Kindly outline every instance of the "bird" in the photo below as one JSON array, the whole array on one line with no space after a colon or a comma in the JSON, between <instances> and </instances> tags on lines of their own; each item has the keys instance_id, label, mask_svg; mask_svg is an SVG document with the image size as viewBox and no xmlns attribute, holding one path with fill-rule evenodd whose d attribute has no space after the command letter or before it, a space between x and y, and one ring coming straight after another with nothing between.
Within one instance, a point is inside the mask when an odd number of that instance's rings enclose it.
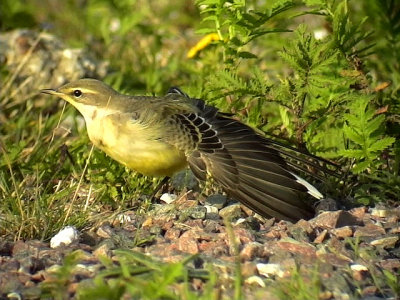
<instances>
[{"instance_id":1,"label":"bird","mask_svg":"<svg viewBox=\"0 0 400 300\"><path fill-rule=\"evenodd\" d=\"M249 126L233 118L231 114L220 112L218 108L206 104L204 100L190 97L178 88L171 88L165 96L134 96L122 94L101 81L89 78L84 78L66 84L56 89L42 89L42 93L56 96L70 103L83 115L89 139L95 146L123 165L144 175L163 177L169 177L188 166L199 181L205 181L209 176L232 198L238 201L263 217L295 222L300 219L309 219L314 216L314 209L309 199L320 200L325 198L315 187L295 173L287 159L276 149L274 141L265 137Z\"/></svg>"}]
</instances>

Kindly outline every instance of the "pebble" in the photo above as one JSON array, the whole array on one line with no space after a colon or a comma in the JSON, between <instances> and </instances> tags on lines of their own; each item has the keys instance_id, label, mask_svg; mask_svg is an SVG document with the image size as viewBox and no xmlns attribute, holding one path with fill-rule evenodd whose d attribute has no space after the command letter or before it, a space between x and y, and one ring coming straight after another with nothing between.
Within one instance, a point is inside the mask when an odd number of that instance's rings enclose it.
<instances>
[{"instance_id":1,"label":"pebble","mask_svg":"<svg viewBox=\"0 0 400 300\"><path fill-rule=\"evenodd\" d=\"M219 211L219 215L223 218L225 218L229 220L234 220L240 217L241 215L241 209L240 204L233 204L223 208Z\"/></svg>"},{"instance_id":2,"label":"pebble","mask_svg":"<svg viewBox=\"0 0 400 300\"><path fill-rule=\"evenodd\" d=\"M252 276L251 276L245 279L245 283L251 285L255 284L259 286L264 288L266 286L264 282L261 277L257 276L258 275L254 275Z\"/></svg>"},{"instance_id":3,"label":"pebble","mask_svg":"<svg viewBox=\"0 0 400 300\"><path fill-rule=\"evenodd\" d=\"M388 236L390 237L386 237L374 240L370 242L371 245L376 246L381 246L384 248L394 248L399 238L398 236Z\"/></svg>"},{"instance_id":4,"label":"pebble","mask_svg":"<svg viewBox=\"0 0 400 300\"><path fill-rule=\"evenodd\" d=\"M79 240L79 233L77 229L73 226L67 226L64 228L51 238L50 242L50 246L51 248L55 248L61 246L62 244L67 245L69 245L74 242Z\"/></svg>"},{"instance_id":5,"label":"pebble","mask_svg":"<svg viewBox=\"0 0 400 300\"><path fill-rule=\"evenodd\" d=\"M177 195L168 193L165 193L161 195L160 200L168 204L170 204L174 202L177 198L178 197Z\"/></svg>"},{"instance_id":6,"label":"pebble","mask_svg":"<svg viewBox=\"0 0 400 300\"><path fill-rule=\"evenodd\" d=\"M216 195L212 195L206 198L205 203L207 205L213 206L217 208L218 209L222 209L225 205L227 201L227 197L223 195L217 194Z\"/></svg>"},{"instance_id":7,"label":"pebble","mask_svg":"<svg viewBox=\"0 0 400 300\"><path fill-rule=\"evenodd\" d=\"M262 275L266 277L277 276L281 278L282 278L285 276L285 272L279 264L275 264L269 263L266 264L262 263L258 263L256 266L258 271L260 275Z\"/></svg>"}]
</instances>

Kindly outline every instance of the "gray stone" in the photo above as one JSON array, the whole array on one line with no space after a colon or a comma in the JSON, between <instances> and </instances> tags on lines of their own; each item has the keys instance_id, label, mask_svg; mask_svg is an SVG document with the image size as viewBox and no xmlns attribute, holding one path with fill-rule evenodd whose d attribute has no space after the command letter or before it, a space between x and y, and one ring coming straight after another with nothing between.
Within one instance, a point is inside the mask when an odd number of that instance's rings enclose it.
<instances>
[{"instance_id":1,"label":"gray stone","mask_svg":"<svg viewBox=\"0 0 400 300\"><path fill-rule=\"evenodd\" d=\"M205 219L206 217L207 209L205 207L201 206L197 206L190 209L190 217L194 219Z\"/></svg>"},{"instance_id":2,"label":"gray stone","mask_svg":"<svg viewBox=\"0 0 400 300\"><path fill-rule=\"evenodd\" d=\"M219 209L222 209L225 205L227 202L227 197L223 195L219 194L215 194L217 195L212 195L206 198L205 203L207 205L213 206Z\"/></svg>"},{"instance_id":3,"label":"gray stone","mask_svg":"<svg viewBox=\"0 0 400 300\"><path fill-rule=\"evenodd\" d=\"M225 207L219 211L219 215L223 218L225 218L229 220L233 220L239 218L241 215L241 209L240 204L233 204L226 207Z\"/></svg>"},{"instance_id":4,"label":"gray stone","mask_svg":"<svg viewBox=\"0 0 400 300\"><path fill-rule=\"evenodd\" d=\"M198 181L192 172L188 169L177 173L171 178L171 185L174 189L178 190L182 190L185 188L192 191L197 191L199 186Z\"/></svg>"}]
</instances>

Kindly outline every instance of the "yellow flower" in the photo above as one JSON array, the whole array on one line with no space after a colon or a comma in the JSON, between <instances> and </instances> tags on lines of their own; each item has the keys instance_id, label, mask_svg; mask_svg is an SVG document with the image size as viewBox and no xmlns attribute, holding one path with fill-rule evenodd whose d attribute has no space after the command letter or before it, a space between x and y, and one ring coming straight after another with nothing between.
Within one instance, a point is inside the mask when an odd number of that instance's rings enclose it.
<instances>
[{"instance_id":1,"label":"yellow flower","mask_svg":"<svg viewBox=\"0 0 400 300\"><path fill-rule=\"evenodd\" d=\"M196 56L198 52L205 48L206 47L212 42L215 41L220 40L219 36L215 33L211 33L203 37L196 45L191 48L187 54L187 58L192 58Z\"/></svg>"}]
</instances>

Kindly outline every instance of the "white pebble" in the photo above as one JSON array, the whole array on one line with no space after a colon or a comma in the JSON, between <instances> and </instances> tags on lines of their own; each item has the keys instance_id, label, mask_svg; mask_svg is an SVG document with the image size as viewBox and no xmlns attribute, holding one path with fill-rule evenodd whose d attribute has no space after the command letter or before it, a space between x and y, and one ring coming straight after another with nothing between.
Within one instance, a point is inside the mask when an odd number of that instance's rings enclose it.
<instances>
[{"instance_id":1,"label":"white pebble","mask_svg":"<svg viewBox=\"0 0 400 300\"><path fill-rule=\"evenodd\" d=\"M177 199L177 195L173 194L165 193L161 195L160 200L164 201L165 203L169 204L173 202Z\"/></svg>"},{"instance_id":2,"label":"white pebble","mask_svg":"<svg viewBox=\"0 0 400 300\"><path fill-rule=\"evenodd\" d=\"M209 213L214 213L218 214L218 208L214 206L206 205L203 206L206 208L206 212Z\"/></svg>"},{"instance_id":3,"label":"white pebble","mask_svg":"<svg viewBox=\"0 0 400 300\"><path fill-rule=\"evenodd\" d=\"M61 244L68 245L75 241L79 239L79 233L77 229L75 227L71 226L66 226L66 227L59 231L56 235L51 238L50 243L50 247L53 248L59 247Z\"/></svg>"},{"instance_id":4,"label":"white pebble","mask_svg":"<svg viewBox=\"0 0 400 300\"><path fill-rule=\"evenodd\" d=\"M124 214L120 214L117 216L117 220L118 220L120 224L125 224L130 223L132 222L132 218L128 215Z\"/></svg>"},{"instance_id":5,"label":"white pebble","mask_svg":"<svg viewBox=\"0 0 400 300\"><path fill-rule=\"evenodd\" d=\"M261 277L254 275L249 277L245 280L245 283L250 284L256 284L262 287L265 287L265 284Z\"/></svg>"},{"instance_id":6,"label":"white pebble","mask_svg":"<svg viewBox=\"0 0 400 300\"><path fill-rule=\"evenodd\" d=\"M256 266L258 271L260 275L262 275L266 277L275 276L277 276L281 278L284 277L284 271L280 265L278 264L269 263L269 264L258 263Z\"/></svg>"},{"instance_id":7,"label":"white pebble","mask_svg":"<svg viewBox=\"0 0 400 300\"><path fill-rule=\"evenodd\" d=\"M363 265L358 264L354 264L350 266L351 270L356 271L368 271L368 268Z\"/></svg>"}]
</instances>

